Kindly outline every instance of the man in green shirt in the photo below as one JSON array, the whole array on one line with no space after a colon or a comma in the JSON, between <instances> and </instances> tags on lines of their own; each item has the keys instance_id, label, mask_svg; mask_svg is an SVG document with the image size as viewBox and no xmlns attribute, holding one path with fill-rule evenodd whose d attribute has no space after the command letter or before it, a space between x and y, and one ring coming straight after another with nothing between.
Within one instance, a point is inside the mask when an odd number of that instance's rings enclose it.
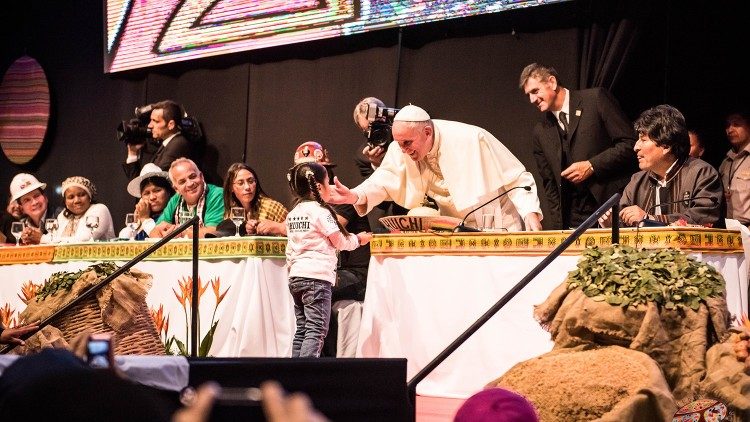
<instances>
[{"instance_id":1,"label":"man in green shirt","mask_svg":"<svg viewBox=\"0 0 750 422\"><path fill-rule=\"evenodd\" d=\"M162 237L169 233L181 222L182 217L186 220L197 214L201 222L199 231L200 237L205 237L206 233L214 233L217 225L223 220L224 209L223 200L223 188L206 183L202 174L194 162L186 158L179 158L171 164L169 171L170 180L176 192L167 204L158 220L155 228L149 233L149 237ZM186 230L187 235L192 237L192 230Z\"/></svg>"}]
</instances>

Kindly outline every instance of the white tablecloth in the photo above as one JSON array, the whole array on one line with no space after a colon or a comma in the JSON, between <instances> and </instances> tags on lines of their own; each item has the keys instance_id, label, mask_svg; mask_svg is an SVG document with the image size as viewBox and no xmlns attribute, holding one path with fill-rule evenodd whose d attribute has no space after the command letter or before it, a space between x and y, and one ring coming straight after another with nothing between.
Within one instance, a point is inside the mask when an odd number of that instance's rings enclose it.
<instances>
[{"instance_id":1,"label":"white tablecloth","mask_svg":"<svg viewBox=\"0 0 750 422\"><path fill-rule=\"evenodd\" d=\"M412 377L447 346L544 258L540 256L443 256L371 257L368 283L356 355L362 357L407 357L407 379ZM553 344L548 333L541 328L533 318L533 305L543 302L552 290L563 281L567 272L575 268L578 256L561 256L552 263L487 323L418 385L417 391L419 395L463 398L471 395L518 363L551 350ZM698 254L691 255L716 267L723 275L727 283L729 309L734 314L747 313L747 270L743 254Z\"/></svg>"},{"instance_id":2,"label":"white tablecloth","mask_svg":"<svg viewBox=\"0 0 750 422\"><path fill-rule=\"evenodd\" d=\"M212 318L219 321L209 355L224 357L280 357L291 356L291 341L295 327L293 303L288 288L287 274L283 259L249 257L217 260L200 260L199 271L202 284L210 283L200 299L200 339L205 336L211 324ZM192 262L184 260L166 261L142 261L134 268L153 275L153 285L148 294L146 301L150 308L157 309L162 305L165 315L169 316L169 336L175 335L183 343L186 337L186 314L177 298L180 292L179 281L185 281L192 276ZM29 280L39 285L53 273L59 271L76 271L94 263L83 261L72 261L59 263L0 265L0 308L7 306L12 312L13 319L26 307L20 298L22 284ZM229 290L214 314L216 300L210 281L220 282L220 293ZM119 266L125 262L116 262Z\"/></svg>"}]
</instances>

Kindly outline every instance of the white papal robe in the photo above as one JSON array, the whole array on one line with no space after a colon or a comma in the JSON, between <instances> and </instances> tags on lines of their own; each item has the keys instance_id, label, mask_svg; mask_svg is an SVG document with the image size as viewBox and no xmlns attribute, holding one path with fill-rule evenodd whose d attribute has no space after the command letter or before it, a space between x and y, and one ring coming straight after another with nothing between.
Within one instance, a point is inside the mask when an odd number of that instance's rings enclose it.
<instances>
[{"instance_id":1,"label":"white papal robe","mask_svg":"<svg viewBox=\"0 0 750 422\"><path fill-rule=\"evenodd\" d=\"M481 210L476 214L492 212L502 216L502 224L495 224L512 231L523 229L522 218L533 212L541 214L537 190L533 177L516 157L497 139L485 129L464 123L441 120L432 120L434 127L434 140L432 149L424 159L416 162L402 152L396 142L391 142L381 164L370 177L352 190L360 198L355 205L358 214L364 215L381 202L389 199L408 209L420 206L426 194L434 198L442 215L462 218L472 209L495 196L517 186L530 186L532 190L516 189Z\"/></svg>"}]
</instances>

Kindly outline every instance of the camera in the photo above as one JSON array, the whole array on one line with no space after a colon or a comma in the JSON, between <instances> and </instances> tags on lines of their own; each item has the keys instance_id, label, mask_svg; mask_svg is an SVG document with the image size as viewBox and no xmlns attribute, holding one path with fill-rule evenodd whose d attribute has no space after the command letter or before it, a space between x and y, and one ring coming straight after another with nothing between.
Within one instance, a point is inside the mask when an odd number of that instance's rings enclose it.
<instances>
[{"instance_id":1,"label":"camera","mask_svg":"<svg viewBox=\"0 0 750 422\"><path fill-rule=\"evenodd\" d=\"M367 115L368 127L365 136L370 147L381 147L386 148L393 139L391 130L394 118L400 109L381 107L374 104L367 104Z\"/></svg>"},{"instance_id":2,"label":"camera","mask_svg":"<svg viewBox=\"0 0 750 422\"><path fill-rule=\"evenodd\" d=\"M153 103L135 108L135 118L120 123L117 128L116 139L127 144L142 144L151 139L152 139L152 131L148 126L150 122ZM188 140L195 141L202 139L203 135L199 122L194 118L186 115L177 121L177 125L182 133Z\"/></svg>"},{"instance_id":3,"label":"camera","mask_svg":"<svg viewBox=\"0 0 750 422\"><path fill-rule=\"evenodd\" d=\"M86 352L87 350L87 362L90 367L98 369L114 369L114 354L111 334L102 333L100 334L92 334L88 337Z\"/></svg>"},{"instance_id":4,"label":"camera","mask_svg":"<svg viewBox=\"0 0 750 422\"><path fill-rule=\"evenodd\" d=\"M116 137L118 141L130 144L142 144L153 137L151 130L148 126L150 121L150 117L152 109L152 105L148 105L135 108L135 118L126 121L122 121L117 128L117 133Z\"/></svg>"}]
</instances>

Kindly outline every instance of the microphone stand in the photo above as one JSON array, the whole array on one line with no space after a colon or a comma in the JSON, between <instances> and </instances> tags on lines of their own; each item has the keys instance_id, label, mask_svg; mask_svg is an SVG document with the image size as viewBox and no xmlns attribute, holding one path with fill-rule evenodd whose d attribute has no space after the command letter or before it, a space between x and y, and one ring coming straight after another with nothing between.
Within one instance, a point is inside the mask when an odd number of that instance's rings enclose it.
<instances>
[{"instance_id":1,"label":"microphone stand","mask_svg":"<svg viewBox=\"0 0 750 422\"><path fill-rule=\"evenodd\" d=\"M527 191L531 191L531 186L516 186L494 197L477 207L468 212L461 221L461 223L454 228L452 232L481 232L481 230L476 228L470 227L465 225L465 221L468 217L468 216L492 202L498 199L516 189L520 189L521 188Z\"/></svg>"},{"instance_id":2,"label":"microphone stand","mask_svg":"<svg viewBox=\"0 0 750 422\"><path fill-rule=\"evenodd\" d=\"M407 392L411 401L415 404L416 392L416 386L457 349L472 335L487 322L515 296L590 227L597 223L598 219L609 209L613 209L612 243L619 243L619 206L620 194L616 193L602 205L580 225L576 228L574 232L568 237L514 286L497 302L457 338L414 376L407 384Z\"/></svg>"}]
</instances>

